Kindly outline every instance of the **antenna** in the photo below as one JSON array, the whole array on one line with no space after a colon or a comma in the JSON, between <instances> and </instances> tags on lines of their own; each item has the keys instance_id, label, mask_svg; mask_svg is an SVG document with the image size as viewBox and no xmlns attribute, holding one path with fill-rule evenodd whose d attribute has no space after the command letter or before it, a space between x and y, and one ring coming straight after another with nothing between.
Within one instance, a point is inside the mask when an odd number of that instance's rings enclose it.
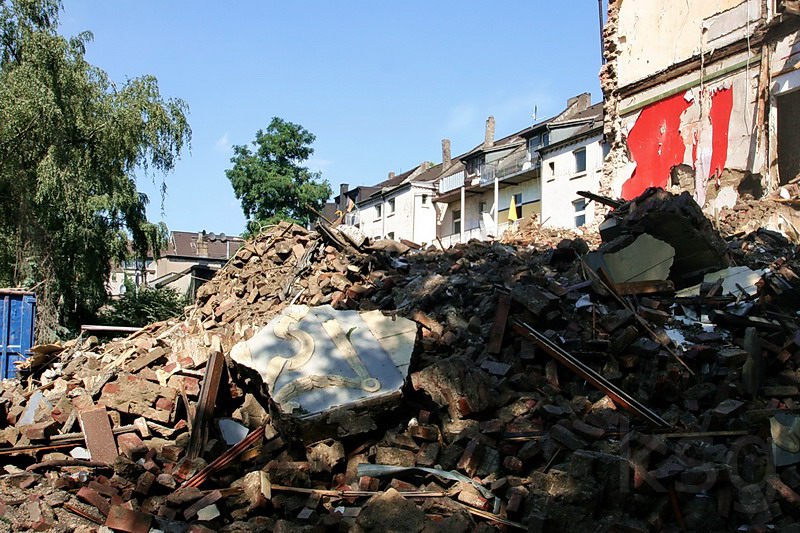
<instances>
[{"instance_id":1,"label":"antenna","mask_svg":"<svg viewBox=\"0 0 800 533\"><path fill-rule=\"evenodd\" d=\"M538 108L538 106L534 106L533 114L531 115L534 122L537 120Z\"/></svg>"}]
</instances>

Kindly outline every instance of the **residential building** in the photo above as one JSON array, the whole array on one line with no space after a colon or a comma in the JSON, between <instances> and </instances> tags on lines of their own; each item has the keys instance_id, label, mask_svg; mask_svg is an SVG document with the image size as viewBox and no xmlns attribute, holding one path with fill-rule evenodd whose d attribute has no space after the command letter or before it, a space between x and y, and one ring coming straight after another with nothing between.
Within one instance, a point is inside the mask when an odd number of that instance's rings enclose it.
<instances>
[{"instance_id":1,"label":"residential building","mask_svg":"<svg viewBox=\"0 0 800 533\"><path fill-rule=\"evenodd\" d=\"M597 191L604 152L602 137L602 104L591 105L591 95L583 94L568 100L566 108L556 116L495 141L495 122L492 116L487 121L483 143L459 158L463 165L443 173L437 182L438 236L444 247L475 238L483 240L502 235L512 221L536 215L543 225L569 227L590 224L593 220L593 207L576 194L580 190Z\"/></svg>"},{"instance_id":2,"label":"residential building","mask_svg":"<svg viewBox=\"0 0 800 533\"><path fill-rule=\"evenodd\" d=\"M595 223L595 205L578 194L579 190L598 193L607 146L603 138L603 129L602 102L588 107L569 116L556 118L547 124L548 132L548 142L537 149L539 156L542 176L540 222L544 227L575 228L591 226Z\"/></svg>"},{"instance_id":3,"label":"residential building","mask_svg":"<svg viewBox=\"0 0 800 533\"><path fill-rule=\"evenodd\" d=\"M434 182L441 172L441 165L425 162L411 170L398 175L390 173L388 179L376 185L372 191L365 188L358 193L363 197L355 205L355 209L347 215L346 222L359 227L371 239L382 239L407 240L421 244L432 244L435 239L436 216L433 201L435 186Z\"/></svg>"},{"instance_id":4,"label":"residential building","mask_svg":"<svg viewBox=\"0 0 800 533\"><path fill-rule=\"evenodd\" d=\"M642 0L610 0L605 37L606 64L600 74L606 103L606 135L611 147L600 190L601 194L631 199L650 186L689 191L708 212L733 206L741 194L759 198L793 181L800 173L800 138L796 130L800 109L800 10L795 0L697 0L689 2L653 2ZM796 216L796 210L785 217Z\"/></svg>"},{"instance_id":5,"label":"residential building","mask_svg":"<svg viewBox=\"0 0 800 533\"><path fill-rule=\"evenodd\" d=\"M152 287L171 287L180 293L194 297L197 288L212 277L238 250L245 243L242 238L204 232L196 233L192 232L172 231L166 249L161 252L160 256L157 260L151 255L144 263L129 261L114 266L107 284L109 292L113 298L123 293L126 279L138 286L144 285Z\"/></svg>"}]
</instances>

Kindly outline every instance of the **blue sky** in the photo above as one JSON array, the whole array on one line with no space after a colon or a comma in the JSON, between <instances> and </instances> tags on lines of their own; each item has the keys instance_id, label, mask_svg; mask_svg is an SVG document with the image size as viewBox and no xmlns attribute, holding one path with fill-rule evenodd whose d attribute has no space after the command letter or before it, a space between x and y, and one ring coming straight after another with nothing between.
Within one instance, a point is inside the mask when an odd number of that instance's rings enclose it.
<instances>
[{"instance_id":1,"label":"blue sky","mask_svg":"<svg viewBox=\"0 0 800 533\"><path fill-rule=\"evenodd\" d=\"M231 145L249 143L274 115L301 124L317 136L309 168L321 171L336 193L340 183L375 184L392 171L400 173L426 160L440 162L442 138L451 138L454 156L480 144L487 115L495 115L498 138L528 126L535 106L540 118L560 111L570 96L590 91L595 102L600 100L598 74L600 63L597 0L427 1L388 2L339 0L234 2L130 0L64 0L61 31L67 36L89 29L95 38L86 51L89 61L105 70L117 82L144 74L156 75L163 95L182 98L189 104L193 143L167 179L168 192L162 217L157 189L144 178L139 187L151 197L150 219L165 221L172 230L241 233L245 219L224 172L230 167Z\"/></svg>"}]
</instances>

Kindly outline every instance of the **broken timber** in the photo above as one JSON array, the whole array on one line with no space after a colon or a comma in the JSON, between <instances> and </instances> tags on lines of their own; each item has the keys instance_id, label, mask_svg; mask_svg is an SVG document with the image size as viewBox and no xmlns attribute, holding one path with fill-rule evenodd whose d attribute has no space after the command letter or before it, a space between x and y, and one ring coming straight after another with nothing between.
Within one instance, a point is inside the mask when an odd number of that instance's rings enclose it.
<instances>
[{"instance_id":1,"label":"broken timber","mask_svg":"<svg viewBox=\"0 0 800 533\"><path fill-rule=\"evenodd\" d=\"M659 427L670 427L666 421L595 371L551 341L546 337L528 324L518 319L512 323L515 331L535 344L575 373L605 393L614 401L630 412L642 418L652 425Z\"/></svg>"},{"instance_id":2,"label":"broken timber","mask_svg":"<svg viewBox=\"0 0 800 533\"><path fill-rule=\"evenodd\" d=\"M220 349L214 349L208 361L195 417L192 428L187 455L189 459L194 459L199 456L205 444L208 433L208 424L212 418L218 392L223 371L224 357Z\"/></svg>"}]
</instances>

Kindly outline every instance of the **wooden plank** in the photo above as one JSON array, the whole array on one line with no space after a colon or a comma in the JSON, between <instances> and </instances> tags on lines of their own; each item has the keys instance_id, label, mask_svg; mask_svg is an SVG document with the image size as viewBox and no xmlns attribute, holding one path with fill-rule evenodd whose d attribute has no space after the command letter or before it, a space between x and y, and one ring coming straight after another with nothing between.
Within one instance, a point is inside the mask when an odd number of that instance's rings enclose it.
<instances>
[{"instance_id":1,"label":"wooden plank","mask_svg":"<svg viewBox=\"0 0 800 533\"><path fill-rule=\"evenodd\" d=\"M128 364L128 372L135 373L148 366L157 360L167 355L166 350L159 346L152 349L147 353L137 358Z\"/></svg>"},{"instance_id":2,"label":"wooden plank","mask_svg":"<svg viewBox=\"0 0 800 533\"><path fill-rule=\"evenodd\" d=\"M221 350L214 350L208 360L194 419L187 453L188 459L195 459L199 456L206 442L208 433L208 425L211 421L223 372L224 357Z\"/></svg>"},{"instance_id":3,"label":"wooden plank","mask_svg":"<svg viewBox=\"0 0 800 533\"><path fill-rule=\"evenodd\" d=\"M100 407L82 412L80 412L78 416L80 424L85 440L93 461L109 464L113 463L119 454L110 423L109 417L105 407Z\"/></svg>"},{"instance_id":4,"label":"wooden plank","mask_svg":"<svg viewBox=\"0 0 800 533\"><path fill-rule=\"evenodd\" d=\"M508 319L512 299L510 293L503 291L498 293L498 301L487 349L489 354L496 354L500 353Z\"/></svg>"}]
</instances>

